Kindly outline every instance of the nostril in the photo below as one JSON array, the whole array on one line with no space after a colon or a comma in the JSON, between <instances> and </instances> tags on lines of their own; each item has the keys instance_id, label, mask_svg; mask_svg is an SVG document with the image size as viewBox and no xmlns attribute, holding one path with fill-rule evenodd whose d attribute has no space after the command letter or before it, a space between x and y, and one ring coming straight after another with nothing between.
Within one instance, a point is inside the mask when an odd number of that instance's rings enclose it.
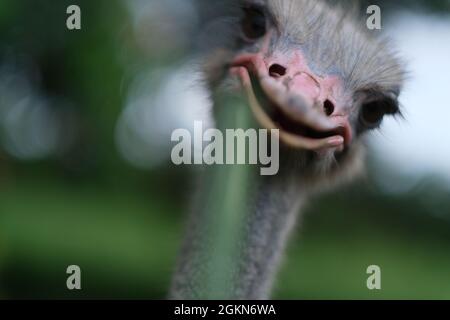
<instances>
[{"instance_id":1,"label":"nostril","mask_svg":"<svg viewBox=\"0 0 450 320\"><path fill-rule=\"evenodd\" d=\"M326 100L324 103L324 109L325 113L327 116L331 116L334 112L335 108L334 104L329 100Z\"/></svg>"},{"instance_id":2,"label":"nostril","mask_svg":"<svg viewBox=\"0 0 450 320\"><path fill-rule=\"evenodd\" d=\"M288 70L284 67L278 64L274 64L269 68L269 72L270 76L275 77L280 77L285 75L287 71Z\"/></svg>"}]
</instances>

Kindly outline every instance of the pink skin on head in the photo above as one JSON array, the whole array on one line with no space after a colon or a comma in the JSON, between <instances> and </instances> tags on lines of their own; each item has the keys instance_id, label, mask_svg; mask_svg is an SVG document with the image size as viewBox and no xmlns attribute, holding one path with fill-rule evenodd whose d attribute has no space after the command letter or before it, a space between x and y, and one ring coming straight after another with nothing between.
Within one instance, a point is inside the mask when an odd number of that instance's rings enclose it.
<instances>
[{"instance_id":1,"label":"pink skin on head","mask_svg":"<svg viewBox=\"0 0 450 320\"><path fill-rule=\"evenodd\" d=\"M231 73L237 75L241 80L245 89L253 91L250 74L255 75L267 96L281 108L293 113L288 115L314 129L321 131L328 131L332 129L342 128L340 136L331 136L328 140L318 139L302 138L297 147L317 151L322 151L328 148L336 148L343 151L344 145L350 145L352 138L352 133L348 118L352 99L344 93L342 82L337 76L329 75L321 77L311 71L301 51L296 51L290 55L277 53L268 57L261 53L251 54L240 54L232 62ZM287 107L292 96L300 97L308 107L308 111L301 114ZM326 100L331 109L326 115L324 109Z\"/></svg>"}]
</instances>

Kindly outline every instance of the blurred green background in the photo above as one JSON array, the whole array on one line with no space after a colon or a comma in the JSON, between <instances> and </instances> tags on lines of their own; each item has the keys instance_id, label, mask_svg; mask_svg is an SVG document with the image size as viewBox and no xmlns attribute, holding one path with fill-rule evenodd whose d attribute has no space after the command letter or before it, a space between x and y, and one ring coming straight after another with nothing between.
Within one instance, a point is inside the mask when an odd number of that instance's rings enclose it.
<instances>
[{"instance_id":1,"label":"blurred green background","mask_svg":"<svg viewBox=\"0 0 450 320\"><path fill-rule=\"evenodd\" d=\"M180 240L195 173L171 165L166 152L171 140L158 144L165 135L157 125L167 119L145 111L146 102L161 99L146 93L147 84L151 92L160 92L164 71L180 65L196 44L190 38L202 27L201 16L190 1L100 0L91 1L1 0L0 5L0 298L135 298L156 299L165 297ZM291 244L275 292L275 297L284 299L323 298L389 298L450 299L450 184L431 175L419 178L405 191L391 193L375 182L379 173L388 171L379 162L373 161L367 177L353 185L314 200ZM401 1L386 8L393 19L407 6L431 15L446 15L450 7L447 1ZM366 267L373 263L382 267L382 291L369 291L366 287ZM82 9L82 31L69 31L66 27L66 7L77 3ZM74 263L82 269L82 291L69 291L66 287L66 268Z\"/></svg>"}]
</instances>

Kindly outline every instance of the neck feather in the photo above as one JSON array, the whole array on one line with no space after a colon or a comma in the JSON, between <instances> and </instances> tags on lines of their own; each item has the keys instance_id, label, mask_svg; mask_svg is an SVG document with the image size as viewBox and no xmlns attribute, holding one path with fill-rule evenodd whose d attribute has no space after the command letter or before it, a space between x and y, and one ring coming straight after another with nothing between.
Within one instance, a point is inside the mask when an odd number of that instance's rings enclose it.
<instances>
[{"instance_id":1,"label":"neck feather","mask_svg":"<svg viewBox=\"0 0 450 320\"><path fill-rule=\"evenodd\" d=\"M291 231L295 225L300 208L306 196L300 182L299 175L294 175L291 164L280 164L280 170L276 176L259 176L259 167L233 166L207 167L203 173L197 193L197 197L186 228L186 233L172 283L170 297L176 299L268 299L270 291ZM219 89L214 100L220 102L214 108L217 121L216 125L218 129L254 127L253 116L241 95L230 95L226 89L224 95Z\"/></svg>"},{"instance_id":2,"label":"neck feather","mask_svg":"<svg viewBox=\"0 0 450 320\"><path fill-rule=\"evenodd\" d=\"M232 230L240 230L235 234L225 238L229 247L234 249L230 251L219 250L213 246L218 245L217 232L224 232L222 223L216 228L211 223L210 217L216 214L198 206L192 213L187 228L187 234L182 247L182 251L172 284L171 297L175 299L268 299L278 269L290 234L295 225L304 197L300 183L282 174L270 177L259 176L250 187L251 192L247 195L245 209L239 223L242 227L232 226ZM205 189L210 187L210 180L204 187L200 194L204 195ZM229 255L228 260L221 255ZM224 263L213 263L221 260ZM222 282L213 280L222 279Z\"/></svg>"}]
</instances>

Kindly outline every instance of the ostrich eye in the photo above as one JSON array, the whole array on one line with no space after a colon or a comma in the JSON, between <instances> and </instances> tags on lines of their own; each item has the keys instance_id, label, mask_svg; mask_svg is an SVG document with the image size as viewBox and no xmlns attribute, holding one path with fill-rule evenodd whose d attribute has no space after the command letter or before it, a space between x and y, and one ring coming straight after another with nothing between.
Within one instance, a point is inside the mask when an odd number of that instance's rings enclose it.
<instances>
[{"instance_id":1,"label":"ostrich eye","mask_svg":"<svg viewBox=\"0 0 450 320\"><path fill-rule=\"evenodd\" d=\"M388 101L374 101L363 105L360 115L360 119L363 125L369 128L374 128L378 127L381 123L385 115L390 114L396 114L398 111L398 107L396 102L387 100Z\"/></svg>"},{"instance_id":2,"label":"ostrich eye","mask_svg":"<svg viewBox=\"0 0 450 320\"><path fill-rule=\"evenodd\" d=\"M364 125L368 127L377 127L382 121L385 114L385 112L381 105L377 102L374 102L363 105L363 107L361 113L361 120Z\"/></svg>"},{"instance_id":3,"label":"ostrich eye","mask_svg":"<svg viewBox=\"0 0 450 320\"><path fill-rule=\"evenodd\" d=\"M266 34L266 17L262 8L251 6L253 7L247 7L243 8L244 12L244 16L241 23L243 33L246 38L250 40L255 40L262 37Z\"/></svg>"}]
</instances>

